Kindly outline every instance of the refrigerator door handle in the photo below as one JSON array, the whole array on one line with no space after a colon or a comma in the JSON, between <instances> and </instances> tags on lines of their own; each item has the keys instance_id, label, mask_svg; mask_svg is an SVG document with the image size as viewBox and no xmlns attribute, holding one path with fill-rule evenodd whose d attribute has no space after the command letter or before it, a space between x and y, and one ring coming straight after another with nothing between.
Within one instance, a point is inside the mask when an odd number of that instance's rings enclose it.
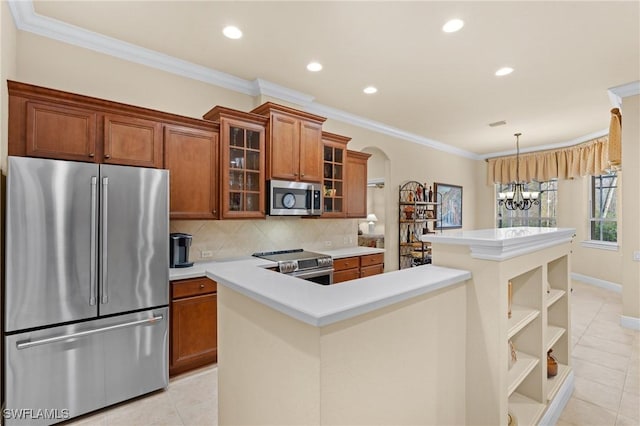
<instances>
[{"instance_id":1,"label":"refrigerator door handle","mask_svg":"<svg viewBox=\"0 0 640 426\"><path fill-rule=\"evenodd\" d=\"M97 177L93 176L91 178L91 199L90 242L90 298L89 305L96 305L97 282L96 271L96 236L97 228L96 230L97 214Z\"/></svg>"},{"instance_id":2,"label":"refrigerator door handle","mask_svg":"<svg viewBox=\"0 0 640 426\"><path fill-rule=\"evenodd\" d=\"M54 343L70 339L77 338L110 331L141 325L149 323L153 324L163 319L163 315L158 315L153 317L135 321L128 322L80 332L58 336L32 341L17 342L16 346L18 350L26 349L37 346Z\"/></svg>"},{"instance_id":3,"label":"refrigerator door handle","mask_svg":"<svg viewBox=\"0 0 640 426\"><path fill-rule=\"evenodd\" d=\"M102 250L101 255L101 278L100 282L101 292L101 304L108 304L108 290L107 285L108 281L107 266L108 256L107 249L108 251L107 234L108 230L107 227L108 197L108 177L102 177L102 198L101 237Z\"/></svg>"}]
</instances>

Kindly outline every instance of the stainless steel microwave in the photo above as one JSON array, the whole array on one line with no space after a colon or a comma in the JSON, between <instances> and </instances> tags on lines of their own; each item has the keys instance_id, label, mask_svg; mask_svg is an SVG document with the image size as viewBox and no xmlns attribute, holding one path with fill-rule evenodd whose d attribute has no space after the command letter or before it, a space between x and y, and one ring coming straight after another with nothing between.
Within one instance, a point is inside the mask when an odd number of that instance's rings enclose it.
<instances>
[{"instance_id":1,"label":"stainless steel microwave","mask_svg":"<svg viewBox=\"0 0 640 426\"><path fill-rule=\"evenodd\" d=\"M271 180L269 183L269 188L267 200L268 204L268 214L274 216L290 215L291 216L305 216L320 215L322 203L321 185L317 184L276 180Z\"/></svg>"}]
</instances>

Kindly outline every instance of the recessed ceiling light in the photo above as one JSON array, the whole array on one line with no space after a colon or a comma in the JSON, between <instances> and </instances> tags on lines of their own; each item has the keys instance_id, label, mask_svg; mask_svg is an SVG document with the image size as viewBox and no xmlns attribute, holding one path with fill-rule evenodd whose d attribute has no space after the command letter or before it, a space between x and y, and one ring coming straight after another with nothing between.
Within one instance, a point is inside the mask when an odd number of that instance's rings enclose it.
<instances>
[{"instance_id":1,"label":"recessed ceiling light","mask_svg":"<svg viewBox=\"0 0 640 426\"><path fill-rule=\"evenodd\" d=\"M322 64L321 64L318 62L310 62L307 66L307 70L314 72L317 72L323 69Z\"/></svg>"},{"instance_id":2,"label":"recessed ceiling light","mask_svg":"<svg viewBox=\"0 0 640 426\"><path fill-rule=\"evenodd\" d=\"M234 39L238 39L242 37L242 31L238 28L234 26L228 26L223 29L223 33L227 38Z\"/></svg>"},{"instance_id":3,"label":"recessed ceiling light","mask_svg":"<svg viewBox=\"0 0 640 426\"><path fill-rule=\"evenodd\" d=\"M509 67L505 67L498 69L495 73L496 76L504 76L509 74L513 72L514 70L513 68Z\"/></svg>"},{"instance_id":4,"label":"recessed ceiling light","mask_svg":"<svg viewBox=\"0 0 640 426\"><path fill-rule=\"evenodd\" d=\"M379 90L375 87L373 86L369 86L365 88L364 87L363 92L366 94L373 94L377 92Z\"/></svg>"},{"instance_id":5,"label":"recessed ceiling light","mask_svg":"<svg viewBox=\"0 0 640 426\"><path fill-rule=\"evenodd\" d=\"M464 21L463 21L459 19L453 19L446 22L442 28L444 32L450 33L459 31L464 25Z\"/></svg>"}]
</instances>

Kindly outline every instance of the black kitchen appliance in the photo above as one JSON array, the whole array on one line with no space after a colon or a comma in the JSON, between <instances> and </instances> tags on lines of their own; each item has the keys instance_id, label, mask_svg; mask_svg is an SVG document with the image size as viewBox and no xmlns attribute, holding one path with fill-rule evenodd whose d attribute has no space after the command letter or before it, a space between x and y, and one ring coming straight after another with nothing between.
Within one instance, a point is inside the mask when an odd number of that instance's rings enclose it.
<instances>
[{"instance_id":1,"label":"black kitchen appliance","mask_svg":"<svg viewBox=\"0 0 640 426\"><path fill-rule=\"evenodd\" d=\"M189 251L192 240L192 235L184 233L170 233L170 268L184 268L193 266L193 262L189 262Z\"/></svg>"}]
</instances>

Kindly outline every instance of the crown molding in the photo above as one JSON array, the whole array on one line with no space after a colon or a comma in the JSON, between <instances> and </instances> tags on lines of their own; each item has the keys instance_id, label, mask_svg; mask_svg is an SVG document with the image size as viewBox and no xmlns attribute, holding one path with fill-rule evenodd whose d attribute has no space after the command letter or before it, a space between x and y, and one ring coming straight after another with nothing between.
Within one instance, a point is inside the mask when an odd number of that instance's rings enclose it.
<instances>
[{"instance_id":1,"label":"crown molding","mask_svg":"<svg viewBox=\"0 0 640 426\"><path fill-rule=\"evenodd\" d=\"M614 108L622 108L622 98L638 95L640 95L640 81L635 81L626 84L613 87L608 89L608 93L611 103Z\"/></svg>"},{"instance_id":2,"label":"crown molding","mask_svg":"<svg viewBox=\"0 0 640 426\"><path fill-rule=\"evenodd\" d=\"M477 154L464 150L353 114L316 103L313 96L261 79L250 81L148 49L37 14L31 0L15 0L8 3L18 29L136 63L252 96L264 95L294 103L312 112L316 112L338 121L423 145L441 151L475 160L482 159Z\"/></svg>"},{"instance_id":3,"label":"crown molding","mask_svg":"<svg viewBox=\"0 0 640 426\"><path fill-rule=\"evenodd\" d=\"M253 81L255 92L260 95L274 97L286 101L294 103L303 107L306 107L312 103L315 97L274 83L258 78Z\"/></svg>"},{"instance_id":4,"label":"crown molding","mask_svg":"<svg viewBox=\"0 0 640 426\"><path fill-rule=\"evenodd\" d=\"M313 96L258 78L251 81L167 55L37 14L31 0L15 0L8 2L16 27L20 30L91 50L195 80L200 81L250 96L268 96L296 104L311 112L355 126L429 147L436 150L474 160L482 160L495 157L515 154L515 151L505 151L480 155L458 148L363 117L314 102ZM640 80L611 88L607 91L614 105L620 107L622 98L640 94ZM562 143L521 150L522 153L567 147L606 135L609 130L604 130Z\"/></svg>"},{"instance_id":5,"label":"crown molding","mask_svg":"<svg viewBox=\"0 0 640 426\"><path fill-rule=\"evenodd\" d=\"M31 0L8 2L18 29L94 51L189 78L219 86L238 92L252 96L256 95L255 89L252 83L240 78L148 49L53 19L36 14Z\"/></svg>"},{"instance_id":6,"label":"crown molding","mask_svg":"<svg viewBox=\"0 0 640 426\"><path fill-rule=\"evenodd\" d=\"M520 149L521 154L533 152L537 152L549 150L558 149L569 147L608 135L609 128L598 131L567 141L554 144L543 145L530 148ZM516 150L510 150L508 151L504 151L491 153L482 155L481 158L486 160L492 158L516 155Z\"/></svg>"},{"instance_id":7,"label":"crown molding","mask_svg":"<svg viewBox=\"0 0 640 426\"><path fill-rule=\"evenodd\" d=\"M477 154L464 150L415 134L372 120L359 116L338 109L315 103L313 103L307 106L307 110L310 112L370 130L397 138L402 139L455 155L475 160L480 160L483 158Z\"/></svg>"}]
</instances>

